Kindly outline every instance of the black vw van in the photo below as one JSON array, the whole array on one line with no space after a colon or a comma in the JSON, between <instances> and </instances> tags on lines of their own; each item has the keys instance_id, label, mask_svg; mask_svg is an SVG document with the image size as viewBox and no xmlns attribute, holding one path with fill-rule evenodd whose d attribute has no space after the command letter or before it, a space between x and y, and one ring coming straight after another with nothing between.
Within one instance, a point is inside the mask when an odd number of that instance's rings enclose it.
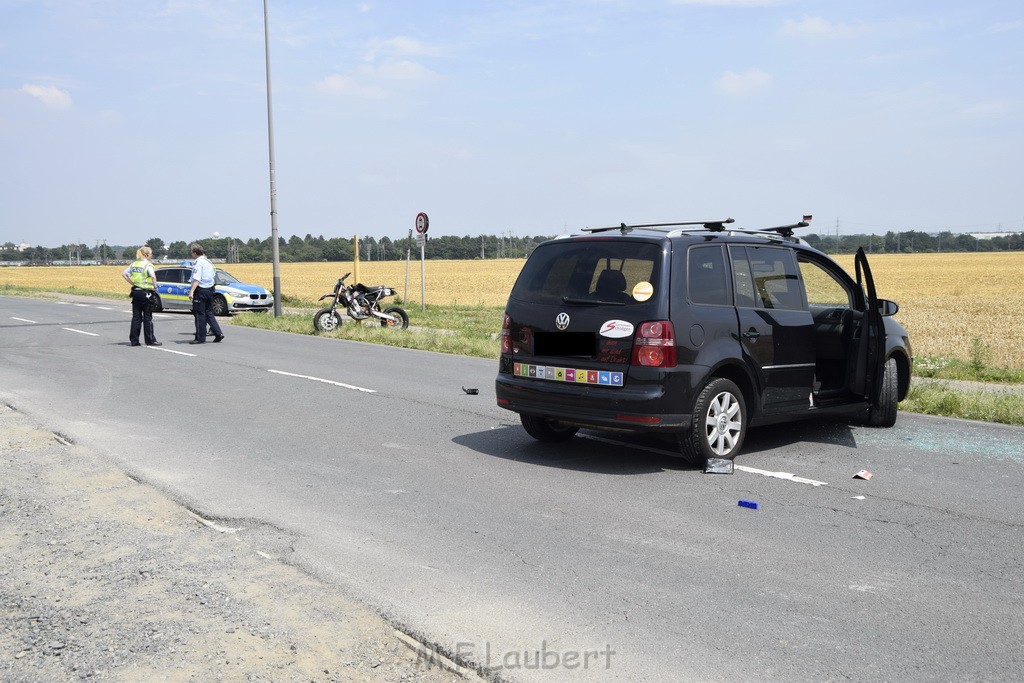
<instances>
[{"instance_id":1,"label":"black vw van","mask_svg":"<svg viewBox=\"0 0 1024 683\"><path fill-rule=\"evenodd\" d=\"M503 323L496 393L498 406L517 412L527 433L543 442L569 439L580 429L667 433L676 439L681 457L699 466L711 458L732 459L740 450L748 426L829 414L878 426L892 426L910 385L911 349L907 331L893 317L898 305L877 297L864 250L855 254L855 279L830 258L793 235L808 222L757 230L737 230L726 220L584 229L581 234L548 240L531 254L509 296Z\"/></svg>"}]
</instances>

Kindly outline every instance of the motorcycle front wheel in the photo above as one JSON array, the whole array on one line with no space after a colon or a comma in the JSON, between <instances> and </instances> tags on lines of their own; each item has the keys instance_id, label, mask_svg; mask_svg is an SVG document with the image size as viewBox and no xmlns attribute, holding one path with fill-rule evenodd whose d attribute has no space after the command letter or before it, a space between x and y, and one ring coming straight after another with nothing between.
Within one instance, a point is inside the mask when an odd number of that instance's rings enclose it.
<instances>
[{"instance_id":1,"label":"motorcycle front wheel","mask_svg":"<svg viewBox=\"0 0 1024 683\"><path fill-rule=\"evenodd\" d=\"M331 308L325 308L318 311L314 316L313 321L314 329L318 332L330 332L339 328L342 326L342 320L336 311Z\"/></svg>"},{"instance_id":2,"label":"motorcycle front wheel","mask_svg":"<svg viewBox=\"0 0 1024 683\"><path fill-rule=\"evenodd\" d=\"M384 310L383 313L398 319L397 322L385 319L381 319L381 326L385 328L399 329L404 330L408 328L409 324L409 319L407 313L401 308L397 306L393 306Z\"/></svg>"}]
</instances>

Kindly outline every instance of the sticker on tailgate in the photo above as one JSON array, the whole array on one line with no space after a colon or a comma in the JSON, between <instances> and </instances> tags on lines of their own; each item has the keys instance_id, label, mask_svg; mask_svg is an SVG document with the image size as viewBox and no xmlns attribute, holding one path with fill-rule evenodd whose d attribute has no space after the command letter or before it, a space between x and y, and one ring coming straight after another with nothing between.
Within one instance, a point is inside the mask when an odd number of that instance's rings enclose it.
<instances>
[{"instance_id":1,"label":"sticker on tailgate","mask_svg":"<svg viewBox=\"0 0 1024 683\"><path fill-rule=\"evenodd\" d=\"M593 385L600 385L618 387L623 387L623 373L619 371L602 371L539 365L520 363L515 363L513 372L515 376L554 381Z\"/></svg>"}]
</instances>

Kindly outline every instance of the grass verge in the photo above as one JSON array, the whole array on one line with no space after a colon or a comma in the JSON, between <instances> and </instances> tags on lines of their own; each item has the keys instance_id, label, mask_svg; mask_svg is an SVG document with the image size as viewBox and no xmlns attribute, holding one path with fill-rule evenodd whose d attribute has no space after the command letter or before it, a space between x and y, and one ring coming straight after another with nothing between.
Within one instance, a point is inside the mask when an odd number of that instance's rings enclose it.
<instances>
[{"instance_id":1,"label":"grass verge","mask_svg":"<svg viewBox=\"0 0 1024 683\"><path fill-rule=\"evenodd\" d=\"M453 307L433 308L428 306L426 311L410 310L410 329L403 331L384 328L370 321L356 321L343 315L343 325L331 333L317 333L312 324L314 309L288 313L276 318L269 314L247 313L234 316L231 321L236 325L365 342L498 360L499 344L497 334L500 330L502 310L477 307Z\"/></svg>"},{"instance_id":2,"label":"grass verge","mask_svg":"<svg viewBox=\"0 0 1024 683\"><path fill-rule=\"evenodd\" d=\"M952 380L962 380L1009 384L1024 384L1024 370L1009 368L992 367L988 363L975 357L969 360L931 356L922 356L914 358L914 376L921 377Z\"/></svg>"},{"instance_id":3,"label":"grass verge","mask_svg":"<svg viewBox=\"0 0 1024 683\"><path fill-rule=\"evenodd\" d=\"M912 386L907 397L899 406L900 410L933 415L1000 423L1019 426L1024 425L1024 392L971 391L951 388L938 383L920 383Z\"/></svg>"}]
</instances>

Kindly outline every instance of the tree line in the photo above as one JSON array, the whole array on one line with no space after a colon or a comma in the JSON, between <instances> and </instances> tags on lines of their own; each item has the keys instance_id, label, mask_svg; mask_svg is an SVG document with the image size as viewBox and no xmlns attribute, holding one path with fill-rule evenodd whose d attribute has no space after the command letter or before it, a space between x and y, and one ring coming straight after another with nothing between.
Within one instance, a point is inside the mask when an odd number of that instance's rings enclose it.
<instances>
[{"instance_id":1,"label":"tree line","mask_svg":"<svg viewBox=\"0 0 1024 683\"><path fill-rule=\"evenodd\" d=\"M424 248L424 257L428 259L466 260L504 258L525 258L538 244L554 236L523 237L506 235L482 235L470 237L442 236L428 238ZM190 244L200 243L210 258L227 262L257 263L272 261L272 238L242 240L229 237L167 242L155 236L144 243L153 250L155 260L185 260L190 258ZM34 264L99 262L104 263L134 259L139 245L120 246L68 244L53 248L36 246L19 251L12 242L0 246L0 261L30 262ZM353 261L355 254L355 239L351 237L318 238L308 234L303 238L296 235L288 239L279 238L278 250L280 262ZM418 260L421 248L415 238L394 239L369 237L358 238L359 258L364 261L403 260L408 256Z\"/></svg>"},{"instance_id":2,"label":"tree line","mask_svg":"<svg viewBox=\"0 0 1024 683\"><path fill-rule=\"evenodd\" d=\"M852 253L862 246L870 253L918 253L1016 251L1024 250L1024 233L1019 232L1001 236L980 239L966 233L909 231L897 232L890 231L883 235L865 234L833 235L813 233L802 237L809 245L831 254ZM423 250L426 259L462 260L506 258L525 258L540 243L555 236L480 235L476 236L441 236L429 238ZM53 248L38 246L20 250L11 241L0 246L0 261L36 264L71 263L107 263L133 260L139 245L120 246L68 244ZM307 234L304 238L294 235L288 239L279 238L279 260L285 262L353 261L355 254L354 238L315 236ZM242 240L228 237L193 240L202 245L210 258L226 262L258 263L272 261L272 243L270 238ZM420 248L416 240L408 238L393 240L385 236L359 238L359 259L365 261L389 261L419 258ZM144 243L153 250L155 259L175 261L188 259L191 242L175 241L167 243L155 236Z\"/></svg>"}]
</instances>

